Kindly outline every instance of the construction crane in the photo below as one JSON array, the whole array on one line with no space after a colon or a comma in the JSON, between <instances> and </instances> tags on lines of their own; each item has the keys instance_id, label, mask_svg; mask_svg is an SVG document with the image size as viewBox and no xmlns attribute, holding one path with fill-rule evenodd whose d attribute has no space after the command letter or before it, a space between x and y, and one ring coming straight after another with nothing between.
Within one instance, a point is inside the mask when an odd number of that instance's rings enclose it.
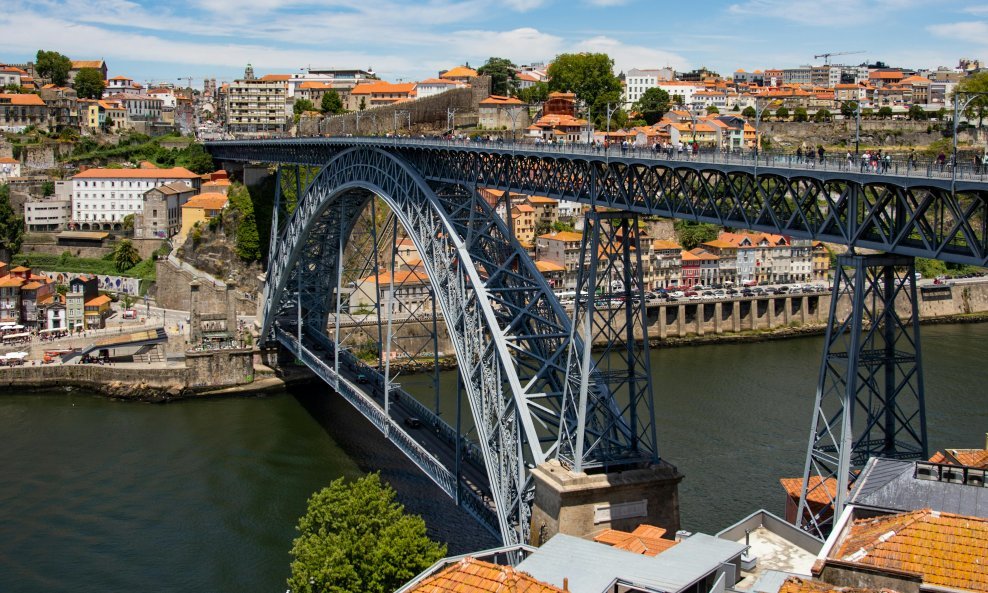
<instances>
[{"instance_id":1,"label":"construction crane","mask_svg":"<svg viewBox=\"0 0 988 593\"><path fill-rule=\"evenodd\" d=\"M814 55L814 59L824 58L825 62L825 65L829 65L829 60L831 56L851 55L858 54L867 53L863 50L858 51L834 52L825 53L817 55Z\"/></svg>"}]
</instances>

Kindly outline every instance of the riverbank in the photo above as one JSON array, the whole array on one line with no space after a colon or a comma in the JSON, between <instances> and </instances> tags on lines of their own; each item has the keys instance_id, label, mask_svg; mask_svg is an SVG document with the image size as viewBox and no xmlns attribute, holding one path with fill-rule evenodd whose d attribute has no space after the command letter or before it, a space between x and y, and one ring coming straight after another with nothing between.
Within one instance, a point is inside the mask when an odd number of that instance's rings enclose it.
<instances>
[{"instance_id":1,"label":"riverbank","mask_svg":"<svg viewBox=\"0 0 988 593\"><path fill-rule=\"evenodd\" d=\"M90 364L57 364L0 368L0 388L7 392L48 392L61 389L79 389L92 391L114 399L159 403L191 399L270 393L280 391L291 385L300 385L312 381L314 376L306 371L298 370L277 374L270 368L263 365L253 365L254 374L237 385L205 384L195 378L196 370L190 367L164 364L121 363L108 365Z\"/></svg>"}]
</instances>

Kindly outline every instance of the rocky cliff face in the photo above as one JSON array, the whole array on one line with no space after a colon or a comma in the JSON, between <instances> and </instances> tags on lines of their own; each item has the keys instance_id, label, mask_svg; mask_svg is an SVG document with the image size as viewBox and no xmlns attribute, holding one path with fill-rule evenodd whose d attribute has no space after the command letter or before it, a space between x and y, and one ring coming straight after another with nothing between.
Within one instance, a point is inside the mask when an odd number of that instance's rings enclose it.
<instances>
[{"instance_id":1,"label":"rocky cliff face","mask_svg":"<svg viewBox=\"0 0 988 593\"><path fill-rule=\"evenodd\" d=\"M223 213L219 223L200 226L198 235L193 231L184 244L177 248L176 256L197 268L221 280L233 279L239 290L249 293L261 291L261 285L257 278L264 271L258 262L244 263L236 253L236 234L240 219L239 212L228 207Z\"/></svg>"}]
</instances>

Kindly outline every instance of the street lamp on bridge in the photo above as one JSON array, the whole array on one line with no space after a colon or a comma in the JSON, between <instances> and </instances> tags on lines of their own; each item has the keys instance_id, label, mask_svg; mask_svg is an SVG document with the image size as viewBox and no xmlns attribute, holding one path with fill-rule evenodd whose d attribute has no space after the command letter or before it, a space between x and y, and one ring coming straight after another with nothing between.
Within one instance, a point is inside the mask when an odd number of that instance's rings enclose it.
<instances>
[{"instance_id":1,"label":"street lamp on bridge","mask_svg":"<svg viewBox=\"0 0 988 593\"><path fill-rule=\"evenodd\" d=\"M502 110L507 112L512 124L512 135L511 139L513 145L516 140L515 134L516 128L516 122L518 117L521 113L521 107L515 106L508 108L502 107L498 107L498 111L502 111Z\"/></svg>"},{"instance_id":2,"label":"street lamp on bridge","mask_svg":"<svg viewBox=\"0 0 988 593\"><path fill-rule=\"evenodd\" d=\"M758 100L756 98L755 103L755 157L754 162L753 175L757 190L758 181L757 176L757 171L760 155L760 133L759 129L761 117L766 108L771 104L772 100L767 100L759 106Z\"/></svg>"},{"instance_id":3,"label":"street lamp on bridge","mask_svg":"<svg viewBox=\"0 0 988 593\"><path fill-rule=\"evenodd\" d=\"M957 144L958 122L959 114L968 108L971 102L980 97L988 96L988 92L970 91L955 91L953 98L953 117L952 126L953 128L952 141L951 192L952 196L955 192L956 178L956 172L958 163L957 154ZM964 96L963 100L959 100L961 95Z\"/></svg>"},{"instance_id":4,"label":"street lamp on bridge","mask_svg":"<svg viewBox=\"0 0 988 593\"><path fill-rule=\"evenodd\" d=\"M848 103L855 103L855 111L856 127L854 144L855 146L855 156L859 155L860 134L862 102L860 96L858 99L834 100L838 105L842 106Z\"/></svg>"}]
</instances>

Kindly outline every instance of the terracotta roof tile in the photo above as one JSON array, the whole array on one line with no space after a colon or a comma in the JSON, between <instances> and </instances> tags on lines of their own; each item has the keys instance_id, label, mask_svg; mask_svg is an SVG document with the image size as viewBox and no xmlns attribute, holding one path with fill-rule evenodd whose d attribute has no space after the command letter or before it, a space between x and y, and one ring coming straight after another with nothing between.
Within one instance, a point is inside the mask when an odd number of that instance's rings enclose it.
<instances>
[{"instance_id":1,"label":"terracotta roof tile","mask_svg":"<svg viewBox=\"0 0 988 593\"><path fill-rule=\"evenodd\" d=\"M921 576L924 584L973 591L988 592L988 519L969 517L925 509L902 514L856 520L831 554L831 559L883 569L913 573Z\"/></svg>"},{"instance_id":2,"label":"terracotta roof tile","mask_svg":"<svg viewBox=\"0 0 988 593\"><path fill-rule=\"evenodd\" d=\"M562 593L563 590L537 580L528 574L509 567L488 563L468 557L453 564L436 574L426 578L408 593Z\"/></svg>"},{"instance_id":3,"label":"terracotta roof tile","mask_svg":"<svg viewBox=\"0 0 988 593\"><path fill-rule=\"evenodd\" d=\"M198 175L182 167L176 167L168 169L90 169L73 176L72 179L191 179L198 178Z\"/></svg>"},{"instance_id":4,"label":"terracotta roof tile","mask_svg":"<svg viewBox=\"0 0 988 593\"><path fill-rule=\"evenodd\" d=\"M538 238L569 242L576 241L582 241L583 237L582 233L567 231L560 231L542 235Z\"/></svg>"},{"instance_id":5,"label":"terracotta roof tile","mask_svg":"<svg viewBox=\"0 0 988 593\"><path fill-rule=\"evenodd\" d=\"M463 66L458 66L442 73L441 78L452 78L475 77L478 75L476 70Z\"/></svg>"},{"instance_id":6,"label":"terracotta roof tile","mask_svg":"<svg viewBox=\"0 0 988 593\"><path fill-rule=\"evenodd\" d=\"M836 496L837 488L837 481L833 478L828 478L821 489L817 487L820 483L820 476L811 476L810 481L811 490L807 493L809 502L824 505L830 505ZM788 496L798 499L802 496L803 478L782 478L780 481Z\"/></svg>"},{"instance_id":7,"label":"terracotta roof tile","mask_svg":"<svg viewBox=\"0 0 988 593\"><path fill-rule=\"evenodd\" d=\"M553 262L542 260L537 260L533 263L535 263L536 267L540 273L565 271L565 267L560 265Z\"/></svg>"},{"instance_id":8,"label":"terracotta roof tile","mask_svg":"<svg viewBox=\"0 0 988 593\"><path fill-rule=\"evenodd\" d=\"M219 210L226 206L228 198L225 194L219 193L204 193L191 197L181 208L201 208L205 210Z\"/></svg>"},{"instance_id":9,"label":"terracotta roof tile","mask_svg":"<svg viewBox=\"0 0 988 593\"><path fill-rule=\"evenodd\" d=\"M110 303L112 300L109 296L105 295L100 295L89 300L85 302L85 307L101 306L101 305Z\"/></svg>"},{"instance_id":10,"label":"terracotta roof tile","mask_svg":"<svg viewBox=\"0 0 988 593\"><path fill-rule=\"evenodd\" d=\"M27 106L44 106L45 104L40 96L32 94L8 94L0 93L0 102L8 102L12 105Z\"/></svg>"},{"instance_id":11,"label":"terracotta roof tile","mask_svg":"<svg viewBox=\"0 0 988 593\"><path fill-rule=\"evenodd\" d=\"M790 576L782 585L779 589L778 593L876 593L880 590L875 589L848 587L840 587L824 582L792 576ZM883 588L881 591L892 593L892 591Z\"/></svg>"}]
</instances>

